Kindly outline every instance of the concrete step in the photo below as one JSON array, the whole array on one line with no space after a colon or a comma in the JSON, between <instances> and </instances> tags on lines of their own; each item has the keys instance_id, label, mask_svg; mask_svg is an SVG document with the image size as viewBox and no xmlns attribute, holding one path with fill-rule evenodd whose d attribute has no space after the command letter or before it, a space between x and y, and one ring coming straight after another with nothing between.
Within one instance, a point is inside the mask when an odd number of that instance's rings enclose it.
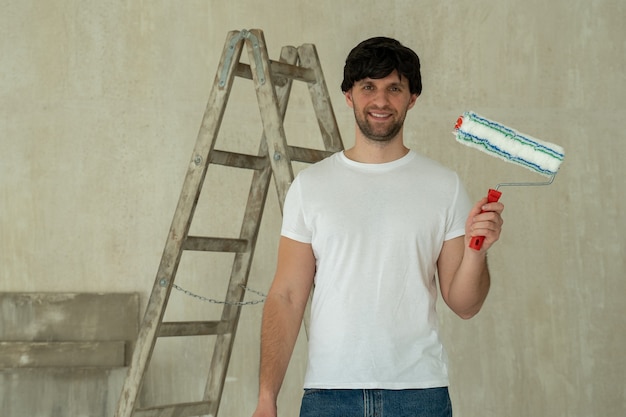
<instances>
[{"instance_id":1,"label":"concrete step","mask_svg":"<svg viewBox=\"0 0 626 417\"><path fill-rule=\"evenodd\" d=\"M137 294L97 293L0 293L0 417L109 417L113 416L130 360L139 325L139 298Z\"/></svg>"},{"instance_id":2,"label":"concrete step","mask_svg":"<svg viewBox=\"0 0 626 417\"><path fill-rule=\"evenodd\" d=\"M126 341L108 341L106 342L0 342L0 368L49 367L124 367L125 361Z\"/></svg>"},{"instance_id":3,"label":"concrete step","mask_svg":"<svg viewBox=\"0 0 626 417\"><path fill-rule=\"evenodd\" d=\"M129 341L128 355L130 355L139 328L139 301L138 294L107 293L0 293L0 341L31 342L105 341ZM131 359L127 355L126 364Z\"/></svg>"}]
</instances>

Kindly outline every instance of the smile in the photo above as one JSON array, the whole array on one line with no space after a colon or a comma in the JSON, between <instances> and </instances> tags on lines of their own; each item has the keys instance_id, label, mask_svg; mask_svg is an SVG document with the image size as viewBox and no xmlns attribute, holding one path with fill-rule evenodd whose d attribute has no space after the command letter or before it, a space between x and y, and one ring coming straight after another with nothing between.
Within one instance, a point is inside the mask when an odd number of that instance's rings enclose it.
<instances>
[{"instance_id":1,"label":"smile","mask_svg":"<svg viewBox=\"0 0 626 417\"><path fill-rule=\"evenodd\" d=\"M371 117L379 119L385 119L391 117L391 114L389 113L382 113L370 112L368 113Z\"/></svg>"}]
</instances>

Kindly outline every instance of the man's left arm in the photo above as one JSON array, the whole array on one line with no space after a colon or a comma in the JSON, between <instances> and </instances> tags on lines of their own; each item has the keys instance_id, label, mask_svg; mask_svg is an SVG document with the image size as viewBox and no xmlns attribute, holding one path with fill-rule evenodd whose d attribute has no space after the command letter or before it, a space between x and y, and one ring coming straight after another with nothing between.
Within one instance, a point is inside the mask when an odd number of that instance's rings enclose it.
<instances>
[{"instance_id":1,"label":"man's left arm","mask_svg":"<svg viewBox=\"0 0 626 417\"><path fill-rule=\"evenodd\" d=\"M487 262L487 251L499 238L503 222L501 216L504 206L500 203L488 203L486 197L475 205L470 212L465 227L466 235L445 241L437 263L439 279L442 297L448 306L459 316L464 319L469 319L479 312L488 294L490 285L490 277ZM482 247L479 251L469 247L470 239L474 236L486 236Z\"/></svg>"}]
</instances>

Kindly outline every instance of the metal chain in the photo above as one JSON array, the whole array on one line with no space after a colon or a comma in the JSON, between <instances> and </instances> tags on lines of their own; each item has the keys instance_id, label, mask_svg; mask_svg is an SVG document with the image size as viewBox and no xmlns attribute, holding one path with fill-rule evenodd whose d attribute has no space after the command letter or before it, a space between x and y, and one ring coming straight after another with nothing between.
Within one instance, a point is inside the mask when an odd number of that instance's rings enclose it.
<instances>
[{"instance_id":1,"label":"metal chain","mask_svg":"<svg viewBox=\"0 0 626 417\"><path fill-rule=\"evenodd\" d=\"M247 291L258 295L264 298L260 299L243 302L231 302L223 300L218 300L198 295L177 285L178 284L172 284L173 288L183 293L188 296L207 302L217 304L222 304L238 306L254 305L265 302L266 295L258 291L249 288L244 285L240 285L240 287Z\"/></svg>"}]
</instances>

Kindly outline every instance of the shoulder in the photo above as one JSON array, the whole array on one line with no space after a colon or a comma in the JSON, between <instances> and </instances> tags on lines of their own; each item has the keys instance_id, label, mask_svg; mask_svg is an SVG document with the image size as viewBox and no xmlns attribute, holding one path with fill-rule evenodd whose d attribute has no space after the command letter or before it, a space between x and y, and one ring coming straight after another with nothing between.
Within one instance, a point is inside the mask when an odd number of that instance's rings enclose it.
<instances>
[{"instance_id":1,"label":"shoulder","mask_svg":"<svg viewBox=\"0 0 626 417\"><path fill-rule=\"evenodd\" d=\"M420 175L446 182L459 183L460 181L458 173L450 167L444 165L440 162L414 151L410 151L414 154L414 156L410 163L411 169L416 171Z\"/></svg>"},{"instance_id":2,"label":"shoulder","mask_svg":"<svg viewBox=\"0 0 626 417\"><path fill-rule=\"evenodd\" d=\"M429 169L434 169L443 173L449 173L454 174L455 172L454 170L444 165L440 162L415 151L411 150L410 152L415 155L412 161L412 164L421 166L425 167Z\"/></svg>"},{"instance_id":3,"label":"shoulder","mask_svg":"<svg viewBox=\"0 0 626 417\"><path fill-rule=\"evenodd\" d=\"M336 153L320 161L306 167L297 174L296 178L300 181L319 181L335 174L340 164L338 162L340 158L340 153Z\"/></svg>"}]
</instances>

